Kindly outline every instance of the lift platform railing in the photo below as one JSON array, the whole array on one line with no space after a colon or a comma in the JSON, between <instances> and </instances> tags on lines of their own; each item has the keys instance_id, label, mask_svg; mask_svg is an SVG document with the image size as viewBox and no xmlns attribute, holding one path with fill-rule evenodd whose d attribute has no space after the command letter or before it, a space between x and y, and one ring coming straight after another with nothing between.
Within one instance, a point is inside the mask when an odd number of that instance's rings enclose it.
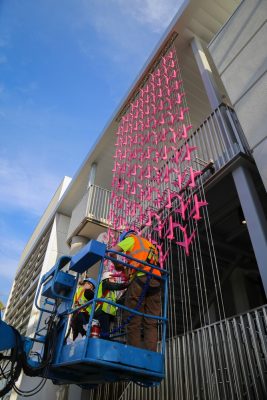
<instances>
[{"instance_id":1,"label":"lift platform railing","mask_svg":"<svg viewBox=\"0 0 267 400\"><path fill-rule=\"evenodd\" d=\"M58 321L55 349L51 367L46 373L48 377L57 383L95 384L109 382L134 380L148 385L159 383L164 376L164 364L166 333L168 286L168 271L157 266L113 250L108 250L104 244L93 240L86 245L80 252L71 257L66 256L59 259L57 263L40 281L36 296L35 303L37 307L41 312L35 335L32 340L32 346L28 346L28 356L34 344L42 345L44 353L46 338L43 323L45 316L49 315ZM106 261L117 263L127 268L147 274L148 280L154 276L161 282L162 298L162 310L160 315L151 315L110 300L103 297L98 297L98 290L104 269L104 265ZM122 343L113 337L108 340L104 338L97 339L91 337L92 324L97 305L101 303L106 303L114 306L131 315L154 319L158 320L161 330L161 345L158 352L142 349ZM90 269L100 260L99 273L94 298L78 308L73 308L73 299L80 275L86 271L90 274ZM70 316L91 304L88 326L85 339L81 341L66 342L66 337ZM130 264L131 260L137 262L138 266ZM115 255L125 258L119 260L115 259ZM40 306L38 303L40 299L45 299ZM149 267L149 271L143 270L143 266ZM79 373L73 371L75 364ZM160 271L160 275L154 274L155 270Z\"/></svg>"},{"instance_id":2,"label":"lift platform railing","mask_svg":"<svg viewBox=\"0 0 267 400\"><path fill-rule=\"evenodd\" d=\"M101 264L98 282L94 298L91 300L78 307L62 312L62 315L72 315L80 310L85 309L92 304L92 309L89 320L88 324L88 328L86 336L90 337L92 326L92 322L97 304L102 303L106 303L128 312L134 315L136 315L151 319L154 319L163 322L162 327L162 339L161 343L165 343L166 337L167 308L167 301L164 305L163 312L163 316L157 316L143 313L135 309L127 307L122 304L118 303L102 297L97 297L98 290L97 290L100 284L103 271L103 263ZM107 254L115 254L121 257L125 257L127 260L131 260L148 267L160 271L162 275L160 276L149 271L144 271L142 268L134 266L120 259L119 264L127 268L144 273L150 277L154 277L160 281L161 281L164 287L163 289L166 298L168 298L168 288L167 279L169 272L155 265L150 264L144 261L137 260L137 259L123 253L112 250L107 250ZM102 261L109 260L115 263L118 263L118 260L108 255L106 255ZM164 346L162 346L162 353L164 356Z\"/></svg>"}]
</instances>

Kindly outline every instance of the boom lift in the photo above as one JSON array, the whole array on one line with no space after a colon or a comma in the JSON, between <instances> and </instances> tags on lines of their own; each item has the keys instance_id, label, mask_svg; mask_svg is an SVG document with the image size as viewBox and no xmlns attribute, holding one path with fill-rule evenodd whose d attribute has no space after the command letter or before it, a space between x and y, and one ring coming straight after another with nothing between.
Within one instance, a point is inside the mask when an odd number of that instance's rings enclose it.
<instances>
[{"instance_id":1,"label":"boom lift","mask_svg":"<svg viewBox=\"0 0 267 400\"><path fill-rule=\"evenodd\" d=\"M137 308L131 310L122 304L114 303L104 298L97 298L98 287L96 288L94 298L79 308L87 307L92 303L92 310L89 320L87 333L84 340L77 340L69 343L66 339L70 317L77 309L73 309L73 298L79 279L80 274L86 271L98 262L100 263L97 286L99 286L104 266L105 260L114 260L105 244L92 240L78 253L72 257L64 256L59 259L53 268L40 279L35 298L35 305L40 312L39 319L33 337L22 337L17 330L0 319L0 397L13 388L20 390L14 385L21 371L30 376L37 376L52 380L53 384L76 384L84 388L92 388L99 384L108 382L131 381L147 386L157 385L164 377L164 367L165 345L166 338L168 275L167 271L161 269L162 293L162 313L158 316L143 314ZM131 316L138 315L157 319L160 327L160 340L157 352L147 350L128 345L121 341L121 336L114 334L110 340L91 336L92 322L96 305L100 302L106 302L129 312ZM125 261L135 259L122 253L111 251L124 257ZM127 268L139 269L123 261L119 261ZM143 264L159 270L157 266L137 260ZM140 297L144 296L149 285L146 284ZM146 271L148 283L153 273Z\"/></svg>"}]
</instances>

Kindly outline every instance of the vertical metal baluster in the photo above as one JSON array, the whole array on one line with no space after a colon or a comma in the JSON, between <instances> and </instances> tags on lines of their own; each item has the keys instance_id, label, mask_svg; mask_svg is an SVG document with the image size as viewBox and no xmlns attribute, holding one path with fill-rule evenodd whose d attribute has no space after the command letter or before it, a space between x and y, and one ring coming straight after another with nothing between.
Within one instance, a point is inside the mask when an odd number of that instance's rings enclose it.
<instances>
[{"instance_id":1,"label":"vertical metal baluster","mask_svg":"<svg viewBox=\"0 0 267 400\"><path fill-rule=\"evenodd\" d=\"M105 194L105 190L99 188L101 196L100 197L100 203L98 207L98 213L100 214L98 219L101 221L103 221L104 213L104 206Z\"/></svg>"},{"instance_id":2,"label":"vertical metal baluster","mask_svg":"<svg viewBox=\"0 0 267 400\"><path fill-rule=\"evenodd\" d=\"M221 127L218 120L215 116L216 111L215 109L211 116L211 124L213 127L214 132L216 132L217 140L218 138L218 143L220 147L219 152L219 157L217 161L219 167L220 167L227 163L229 159L229 158L227 155L227 146L225 142L224 135L223 137Z\"/></svg>"},{"instance_id":3,"label":"vertical metal baluster","mask_svg":"<svg viewBox=\"0 0 267 400\"><path fill-rule=\"evenodd\" d=\"M211 126L212 120L212 118L208 118L207 120L206 129L208 131L210 139L212 150L212 155L211 159L216 160L214 159L218 160L219 158L219 152L217 146L217 133L214 129L213 131Z\"/></svg>"},{"instance_id":4,"label":"vertical metal baluster","mask_svg":"<svg viewBox=\"0 0 267 400\"><path fill-rule=\"evenodd\" d=\"M252 371L252 375L255 380L255 391L258 391L259 387L257 383L258 383L257 375L253 375L256 373L256 369L258 370L259 376L261 383L263 391L265 397L267 397L267 390L266 377L264 377L264 366L260 357L260 353L259 344L257 339L254 325L252 319L252 314L248 312L247 316L249 325L252 344L252 348L257 368L256 368ZM261 398L260 393L258 395L260 399Z\"/></svg>"},{"instance_id":5,"label":"vertical metal baluster","mask_svg":"<svg viewBox=\"0 0 267 400\"><path fill-rule=\"evenodd\" d=\"M211 329L214 327L208 326L209 344L209 348L211 353L211 357L213 368L213 379L214 385L212 382L212 386L215 386L215 398L220 398L220 393L218 385L218 375L215 357L214 350L213 337Z\"/></svg>"},{"instance_id":6,"label":"vertical metal baluster","mask_svg":"<svg viewBox=\"0 0 267 400\"><path fill-rule=\"evenodd\" d=\"M204 160L209 158L208 155L205 150L205 145L203 139L203 123L200 128L198 128L196 135L198 136L198 140L200 149L202 156L202 157Z\"/></svg>"},{"instance_id":7,"label":"vertical metal baluster","mask_svg":"<svg viewBox=\"0 0 267 400\"><path fill-rule=\"evenodd\" d=\"M230 390L231 394L231 399L235 399L236 398L235 393L235 376L233 372L233 368L234 368L232 360L231 352L228 339L227 333L226 324L222 322L220 322L219 327L220 325L220 330L222 338L222 349L224 353L227 368L228 372Z\"/></svg>"},{"instance_id":8,"label":"vertical metal baluster","mask_svg":"<svg viewBox=\"0 0 267 400\"><path fill-rule=\"evenodd\" d=\"M167 363L165 363L166 367L167 367L166 370L165 387L165 394L164 392L165 397L163 398L169 398L169 392L171 380L170 361L170 342L169 339L167 343L166 341L166 353L165 358L166 356Z\"/></svg>"},{"instance_id":9,"label":"vertical metal baluster","mask_svg":"<svg viewBox=\"0 0 267 400\"><path fill-rule=\"evenodd\" d=\"M233 139L230 134L229 129L229 128L227 125L224 114L222 114L221 110L220 106L215 114L216 119L218 116L219 120L218 121L221 125L223 129L222 133L225 139L227 147L227 151L229 158L229 160L233 157L235 153L233 149Z\"/></svg>"},{"instance_id":10,"label":"vertical metal baluster","mask_svg":"<svg viewBox=\"0 0 267 400\"><path fill-rule=\"evenodd\" d=\"M203 400L208 400L210 397L207 392L208 382L207 384L206 374L207 372L205 366L205 360L203 356L203 348L201 340L201 331L200 328L197 332L197 337L199 354L200 362L200 368L202 380L203 393L204 395Z\"/></svg>"},{"instance_id":11,"label":"vertical metal baluster","mask_svg":"<svg viewBox=\"0 0 267 400\"><path fill-rule=\"evenodd\" d=\"M201 399L200 390L200 384L198 364L198 355L196 346L196 342L197 334L194 332L192 332L192 339L193 357L193 363L195 375L193 379L194 383L195 381L196 394L196 398L199 400Z\"/></svg>"},{"instance_id":12,"label":"vertical metal baluster","mask_svg":"<svg viewBox=\"0 0 267 400\"><path fill-rule=\"evenodd\" d=\"M223 396L225 400L228 396L227 395L227 391L225 381L224 367L222 355L222 348L223 344L220 343L219 333L220 329L220 325L219 324L215 324L217 325L214 325L214 331L216 348L216 352L219 364L219 366L221 373L222 386ZM228 370L228 376L230 372Z\"/></svg>"},{"instance_id":13,"label":"vertical metal baluster","mask_svg":"<svg viewBox=\"0 0 267 400\"><path fill-rule=\"evenodd\" d=\"M91 208L90 213L91 211L92 216L94 216L95 202L96 195L95 191L95 187L96 186L92 185L92 197Z\"/></svg>"},{"instance_id":14,"label":"vertical metal baluster","mask_svg":"<svg viewBox=\"0 0 267 400\"><path fill-rule=\"evenodd\" d=\"M175 354L176 356L175 347L175 342L173 338L169 340L170 352L170 371L169 371L171 379L170 389L172 394L172 397L175 390L175 384L177 377L175 374Z\"/></svg>"},{"instance_id":15,"label":"vertical metal baluster","mask_svg":"<svg viewBox=\"0 0 267 400\"><path fill-rule=\"evenodd\" d=\"M240 369L244 378L244 385L245 385L248 399L253 399L253 394L251 390L250 378L249 374L250 375L251 371L249 371L249 368L247 364L247 360L245 354L244 355L243 343L243 339L240 333L239 326L239 325L236 318L235 317L232 321L233 327L235 333L237 346L238 354L240 360L239 364L241 368ZM244 329L244 321L241 320L241 324L243 329ZM253 367L250 362L250 370L254 368ZM246 345L246 350L249 351L247 347Z\"/></svg>"},{"instance_id":16,"label":"vertical metal baluster","mask_svg":"<svg viewBox=\"0 0 267 400\"><path fill-rule=\"evenodd\" d=\"M264 330L264 324L263 326L264 321L260 314L261 310L257 310L256 312L255 310L256 321L257 327L259 331L259 339L261 346L262 351L265 359L265 364L267 367L267 343L265 330L267 333L267 327L266 325Z\"/></svg>"},{"instance_id":17,"label":"vertical metal baluster","mask_svg":"<svg viewBox=\"0 0 267 400\"><path fill-rule=\"evenodd\" d=\"M235 355L235 350L234 339L229 320L226 320L225 323L227 335L227 341L229 345L231 360L234 376L235 381L235 385L237 394L237 399L242 400L243 396L242 395L242 390L241 386L242 382L240 377L239 368L237 363L237 359Z\"/></svg>"},{"instance_id":18,"label":"vertical metal baluster","mask_svg":"<svg viewBox=\"0 0 267 400\"><path fill-rule=\"evenodd\" d=\"M194 399L195 387L195 382L193 378L192 363L192 355L191 351L192 347L191 345L192 341L192 335L191 333L187 333L186 338L187 355L188 361L188 367L189 389L189 399ZM190 383L191 380L191 385Z\"/></svg>"},{"instance_id":19,"label":"vertical metal baluster","mask_svg":"<svg viewBox=\"0 0 267 400\"><path fill-rule=\"evenodd\" d=\"M208 385L210 393L210 398L214 400L217 400L217 397L215 391L214 383L214 379L212 371L212 356L210 355L211 349L211 344L209 340L209 326L205 326L203 330L203 334L205 353L206 366L207 370Z\"/></svg>"},{"instance_id":20,"label":"vertical metal baluster","mask_svg":"<svg viewBox=\"0 0 267 400\"><path fill-rule=\"evenodd\" d=\"M238 130L237 129L230 113L228 107L225 107L225 115L227 116L228 122L229 123L231 127L236 141L238 146L238 150L241 151L246 152L245 148L244 147L240 137L240 133L236 131Z\"/></svg>"},{"instance_id":21,"label":"vertical metal baluster","mask_svg":"<svg viewBox=\"0 0 267 400\"><path fill-rule=\"evenodd\" d=\"M96 201L94 207L94 217L97 219L98 210L100 203L101 205L100 200L100 190L99 192L98 187L95 186L95 190L96 196L95 195Z\"/></svg>"},{"instance_id":22,"label":"vertical metal baluster","mask_svg":"<svg viewBox=\"0 0 267 400\"><path fill-rule=\"evenodd\" d=\"M205 122L203 125L203 129L205 144L206 142L206 147L208 150L208 159L213 159L213 156L214 152L212 146L212 141L210 135L210 133L207 127L208 123L209 125L209 119L212 117L209 117Z\"/></svg>"},{"instance_id":23,"label":"vertical metal baluster","mask_svg":"<svg viewBox=\"0 0 267 400\"><path fill-rule=\"evenodd\" d=\"M206 131L205 126L207 123L207 121L206 121L202 124L201 133L201 137L203 145L203 149L207 150L203 153L206 154L206 159L208 159L212 158L212 154L211 150L207 136L207 135Z\"/></svg>"},{"instance_id":24,"label":"vertical metal baluster","mask_svg":"<svg viewBox=\"0 0 267 400\"><path fill-rule=\"evenodd\" d=\"M179 391L180 397L179 395L178 400L183 400L184 398L185 389L184 391L185 384L183 376L184 370L183 354L182 351L182 336L179 336L177 339L178 351L178 359L177 357L178 364L179 380L180 384L179 387Z\"/></svg>"},{"instance_id":25,"label":"vertical metal baluster","mask_svg":"<svg viewBox=\"0 0 267 400\"><path fill-rule=\"evenodd\" d=\"M177 356L178 358L177 346L178 338L173 338L172 341L173 359L173 365L174 383L173 391L174 395L174 399L179 399L178 389L179 385L179 381L178 376L179 378L179 372L177 368Z\"/></svg>"}]
</instances>

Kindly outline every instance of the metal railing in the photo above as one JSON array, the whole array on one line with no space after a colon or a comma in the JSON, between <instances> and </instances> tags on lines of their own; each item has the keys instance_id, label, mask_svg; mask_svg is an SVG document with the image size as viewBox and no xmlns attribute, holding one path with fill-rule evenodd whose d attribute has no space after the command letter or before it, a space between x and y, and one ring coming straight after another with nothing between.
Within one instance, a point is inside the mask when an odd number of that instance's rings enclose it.
<instances>
[{"instance_id":1,"label":"metal railing","mask_svg":"<svg viewBox=\"0 0 267 400\"><path fill-rule=\"evenodd\" d=\"M267 399L267 304L257 309L248 312L204 327L181 336L175 337L169 340L166 350L166 378L159 387L145 389L130 383L119 400L129 399L156 400L166 399L171 400L220 400L233 399L262 400Z\"/></svg>"},{"instance_id":2,"label":"metal railing","mask_svg":"<svg viewBox=\"0 0 267 400\"><path fill-rule=\"evenodd\" d=\"M237 154L242 153L248 155L250 155L249 147L243 132L233 109L224 104L222 104L212 112L204 121L188 140L188 144L191 146L196 146L198 155L199 158L206 161L213 160L214 164L214 170L217 171L233 159Z\"/></svg>"},{"instance_id":3,"label":"metal railing","mask_svg":"<svg viewBox=\"0 0 267 400\"><path fill-rule=\"evenodd\" d=\"M86 215L105 224L108 224L109 208L110 201L111 191L95 185L91 185L88 190L88 198L86 211Z\"/></svg>"},{"instance_id":4,"label":"metal railing","mask_svg":"<svg viewBox=\"0 0 267 400\"><path fill-rule=\"evenodd\" d=\"M110 202L111 191L100 187L95 185L90 185L87 190L83 197L73 210L71 219L70 224L68 237L70 237L80 224L86 219L91 219L92 221L100 223L108 227L108 221Z\"/></svg>"}]
</instances>

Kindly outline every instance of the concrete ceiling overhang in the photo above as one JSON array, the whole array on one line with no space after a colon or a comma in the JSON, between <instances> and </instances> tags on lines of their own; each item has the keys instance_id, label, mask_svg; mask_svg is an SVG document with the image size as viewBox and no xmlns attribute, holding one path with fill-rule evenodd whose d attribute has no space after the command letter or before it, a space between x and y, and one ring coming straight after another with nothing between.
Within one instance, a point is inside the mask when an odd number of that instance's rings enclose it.
<instances>
[{"instance_id":1,"label":"concrete ceiling overhang","mask_svg":"<svg viewBox=\"0 0 267 400\"><path fill-rule=\"evenodd\" d=\"M174 43L176 47L182 74L193 126L196 127L201 123L210 112L210 108L206 94L191 50L190 42L196 35L204 44L208 44L234 12L241 0L184 0L181 5L177 13L162 38L131 87L127 94L110 119L99 138L90 151L79 169L61 200L58 211L67 215L71 215L72 210L85 193L88 183L88 178L92 163L96 163L97 165L95 184L105 188L110 188L112 173L115 136L119 117L128 104L142 82L170 41L175 36Z\"/></svg>"}]
</instances>

